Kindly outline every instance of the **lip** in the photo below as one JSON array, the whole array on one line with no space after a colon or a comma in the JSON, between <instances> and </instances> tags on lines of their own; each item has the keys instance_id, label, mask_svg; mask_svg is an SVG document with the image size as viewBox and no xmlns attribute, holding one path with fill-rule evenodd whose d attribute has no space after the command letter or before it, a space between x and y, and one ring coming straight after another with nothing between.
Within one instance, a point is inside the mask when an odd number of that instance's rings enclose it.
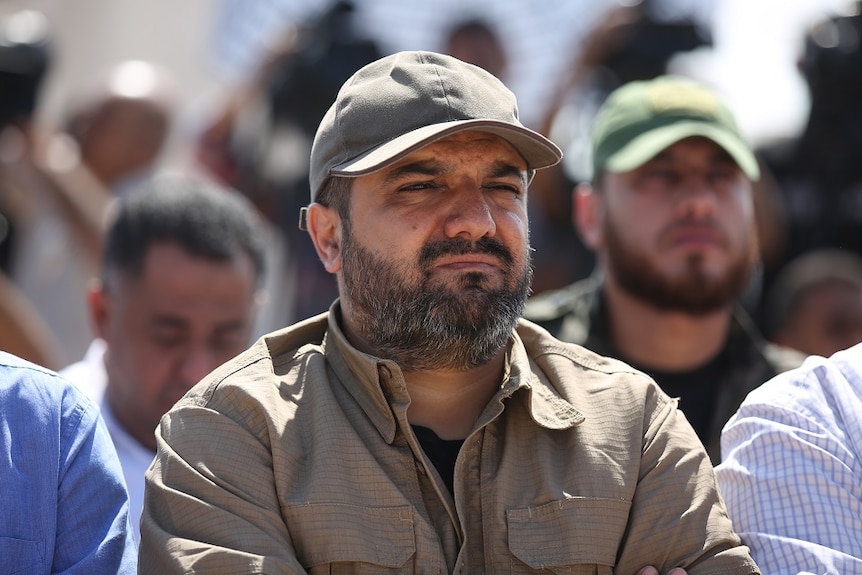
<instances>
[{"instance_id":1,"label":"lip","mask_svg":"<svg viewBox=\"0 0 862 575\"><path fill-rule=\"evenodd\" d=\"M671 246L692 247L717 247L721 246L723 242L721 234L715 228L700 226L695 227L689 226L676 228L667 235L667 241Z\"/></svg>"},{"instance_id":2,"label":"lip","mask_svg":"<svg viewBox=\"0 0 862 575\"><path fill-rule=\"evenodd\" d=\"M460 255L449 255L440 257L434 264L434 267L439 268L463 270L482 270L495 269L499 268L501 264L498 258L485 254L462 254Z\"/></svg>"}]
</instances>

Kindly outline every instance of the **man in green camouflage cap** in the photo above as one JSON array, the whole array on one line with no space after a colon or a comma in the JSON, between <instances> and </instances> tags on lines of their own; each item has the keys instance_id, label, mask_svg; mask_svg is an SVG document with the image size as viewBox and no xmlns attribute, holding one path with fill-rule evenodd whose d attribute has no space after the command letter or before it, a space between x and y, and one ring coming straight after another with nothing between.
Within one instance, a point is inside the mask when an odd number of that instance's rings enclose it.
<instances>
[{"instance_id":1,"label":"man in green camouflage cap","mask_svg":"<svg viewBox=\"0 0 862 575\"><path fill-rule=\"evenodd\" d=\"M620 359L650 374L669 395L680 398L680 406L705 444L714 463L718 463L720 429L749 391L779 372L797 366L802 357L765 343L738 301L759 261L752 188L759 175L758 163L726 104L710 88L685 78L666 76L647 81L630 82L611 93L596 115L593 131L593 179L575 189L574 221L584 241L598 256L594 275L556 292L542 294L529 301L524 316L543 325L559 338Z\"/></svg>"}]
</instances>

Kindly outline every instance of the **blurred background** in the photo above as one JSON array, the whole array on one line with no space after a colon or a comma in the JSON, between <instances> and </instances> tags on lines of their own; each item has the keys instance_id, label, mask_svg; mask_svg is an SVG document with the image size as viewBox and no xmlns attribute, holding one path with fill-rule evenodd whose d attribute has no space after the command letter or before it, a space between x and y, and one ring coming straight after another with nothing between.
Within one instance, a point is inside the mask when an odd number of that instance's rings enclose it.
<instances>
[{"instance_id":1,"label":"blurred background","mask_svg":"<svg viewBox=\"0 0 862 575\"><path fill-rule=\"evenodd\" d=\"M56 121L67 98L118 61L140 59L162 65L174 74L184 107L193 112L223 97L239 82L251 76L267 49L328 8L327 0L119 0L0 0L0 15L24 9L38 10L46 16L56 47L56 57L41 99L40 117ZM800 129L808 96L795 64L802 54L805 30L827 15L853 10L853 2L843 0L653 0L651 17L664 23L693 21L702 35L711 38L710 45L697 51L696 62L678 63L688 73L702 77L723 90L734 105L745 129L756 140L787 136ZM537 122L559 76L588 33L615 4L638 4L634 2L569 0L356 0L356 32L379 43L383 53L406 49L441 49L447 29L461 21L477 17L498 28L508 56L510 83L522 102L522 113L528 124Z\"/></svg>"},{"instance_id":2,"label":"blurred background","mask_svg":"<svg viewBox=\"0 0 862 575\"><path fill-rule=\"evenodd\" d=\"M271 227L270 302L257 327L260 333L325 310L335 293L334 280L321 267L306 235L296 229L297 210L307 202L307 157L314 128L344 79L357 68L380 55L408 48L450 52L500 75L518 96L523 123L552 137L566 152L565 164L531 187L531 230L536 270L535 293L561 286L591 273L592 261L571 226L570 192L574 184L589 177L586 138L594 111L608 92L625 81L668 73L687 75L710 85L725 97L762 160L766 176L758 187L758 207L763 265L752 291L751 308L756 312L785 265L798 256L818 248L836 248L855 255L862 252L862 31L859 0L352 0L0 0L0 200L0 266L9 284L0 301L19 316L29 305L33 314L22 323L44 328L32 338L58 340L47 364L64 365L80 356L91 337L83 310L83 291L98 267L99 223L110 200L152 171L170 169L196 172L231 186L252 199ZM754 313L767 329L768 317Z\"/></svg>"}]
</instances>

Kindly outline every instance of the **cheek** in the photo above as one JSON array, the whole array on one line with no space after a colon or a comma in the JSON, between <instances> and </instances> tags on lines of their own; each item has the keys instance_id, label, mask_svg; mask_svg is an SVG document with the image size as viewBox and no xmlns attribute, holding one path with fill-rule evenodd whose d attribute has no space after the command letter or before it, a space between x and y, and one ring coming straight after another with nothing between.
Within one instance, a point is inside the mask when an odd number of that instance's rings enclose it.
<instances>
[{"instance_id":1,"label":"cheek","mask_svg":"<svg viewBox=\"0 0 862 575\"><path fill-rule=\"evenodd\" d=\"M497 229L497 233L501 235L505 234L512 237L520 237L527 241L529 234L530 224L526 206L519 202L515 205L504 206L494 212L493 216Z\"/></svg>"},{"instance_id":2,"label":"cheek","mask_svg":"<svg viewBox=\"0 0 862 575\"><path fill-rule=\"evenodd\" d=\"M660 228L656 225L658 218L651 217L645 210L642 217L636 217L624 210L605 210L600 216L599 222L595 236L595 241L599 247L605 247L609 245L626 246L628 251L639 251L639 248L654 244L660 233Z\"/></svg>"}]
</instances>

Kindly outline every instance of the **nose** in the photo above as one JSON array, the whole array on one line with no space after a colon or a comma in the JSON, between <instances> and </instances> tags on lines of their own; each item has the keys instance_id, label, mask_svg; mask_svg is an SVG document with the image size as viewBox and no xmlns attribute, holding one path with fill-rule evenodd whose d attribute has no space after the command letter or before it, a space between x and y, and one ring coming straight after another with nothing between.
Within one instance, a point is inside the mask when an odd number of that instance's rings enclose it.
<instances>
[{"instance_id":1,"label":"nose","mask_svg":"<svg viewBox=\"0 0 862 575\"><path fill-rule=\"evenodd\" d=\"M488 199L480 188L472 187L453 195L452 200L445 223L445 232L448 237L461 237L471 240L477 240L483 237L496 235L496 225Z\"/></svg>"},{"instance_id":2,"label":"nose","mask_svg":"<svg viewBox=\"0 0 862 575\"><path fill-rule=\"evenodd\" d=\"M713 187L706 175L694 173L690 175L683 183L680 189L677 207L683 217L698 220L710 217L714 214L716 207L717 192Z\"/></svg>"},{"instance_id":3,"label":"nose","mask_svg":"<svg viewBox=\"0 0 862 575\"><path fill-rule=\"evenodd\" d=\"M190 387L198 382L217 366L212 353L203 346L189 346L179 359L179 368L181 380Z\"/></svg>"}]
</instances>

